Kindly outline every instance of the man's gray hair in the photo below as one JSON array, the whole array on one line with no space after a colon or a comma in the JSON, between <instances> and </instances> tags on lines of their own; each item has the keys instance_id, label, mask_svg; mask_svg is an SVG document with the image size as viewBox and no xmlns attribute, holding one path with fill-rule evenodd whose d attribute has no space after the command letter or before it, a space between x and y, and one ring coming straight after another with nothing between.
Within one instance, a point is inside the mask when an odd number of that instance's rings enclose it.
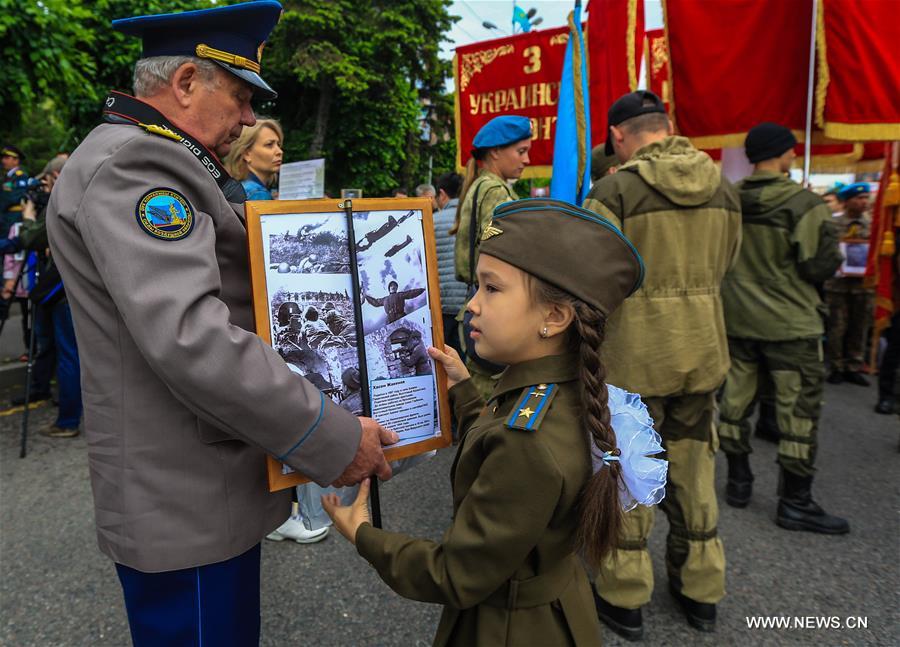
<instances>
[{"instance_id":1,"label":"man's gray hair","mask_svg":"<svg viewBox=\"0 0 900 647\"><path fill-rule=\"evenodd\" d=\"M435 187L431 184L424 183L417 186L415 190L416 197L420 197L425 196L428 192L433 196L437 195Z\"/></svg>"},{"instance_id":2,"label":"man's gray hair","mask_svg":"<svg viewBox=\"0 0 900 647\"><path fill-rule=\"evenodd\" d=\"M139 97L149 97L155 95L159 90L170 82L176 70L186 63L192 62L197 65L201 78L204 82L211 83L215 77L216 71L223 69L212 61L190 56L158 56L139 59L135 64L133 80L134 96Z\"/></svg>"}]
</instances>

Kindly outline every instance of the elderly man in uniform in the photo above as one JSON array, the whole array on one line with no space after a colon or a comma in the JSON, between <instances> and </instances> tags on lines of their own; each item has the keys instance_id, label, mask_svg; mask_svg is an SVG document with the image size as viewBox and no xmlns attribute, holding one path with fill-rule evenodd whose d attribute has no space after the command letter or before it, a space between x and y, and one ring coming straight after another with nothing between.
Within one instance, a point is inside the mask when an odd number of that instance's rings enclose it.
<instances>
[{"instance_id":1,"label":"elderly man in uniform","mask_svg":"<svg viewBox=\"0 0 900 647\"><path fill-rule=\"evenodd\" d=\"M826 381L834 385L845 381L862 386L868 386L870 381L862 374L864 362L865 341L871 318L873 291L865 286L863 276L837 276L829 279L824 285L829 314L825 349L826 358L830 365L830 371ZM868 242L870 234L866 213L870 201L869 185L863 181L842 187L837 195L844 204L844 213L835 219L840 239L845 242Z\"/></svg>"},{"instance_id":2,"label":"elderly man in uniform","mask_svg":"<svg viewBox=\"0 0 900 647\"><path fill-rule=\"evenodd\" d=\"M255 124L251 96L275 96L260 75L259 57L282 8L278 2L267 0L212 9L114 20L115 29L143 39L143 56L134 69L135 97L112 92L104 104L106 123L95 128L72 155L52 195L47 220L51 248L67 288L81 354L85 420L99 547L116 563L135 645L250 645L259 642L260 540L290 515L290 491L268 492L264 462L267 453L322 484L350 485L370 475L391 476L381 446L398 438L371 419L354 417L296 374L254 332L242 190L219 163L243 128Z\"/></svg>"},{"instance_id":3,"label":"elderly man in uniform","mask_svg":"<svg viewBox=\"0 0 900 647\"><path fill-rule=\"evenodd\" d=\"M715 627L716 604L724 595L725 562L723 545L717 534L718 512L714 476L717 439L715 429L715 392L724 380L729 364L720 288L723 275L737 256L740 243L740 205L737 193L706 154L695 149L686 138L675 136L661 100L652 92L640 91L621 96L609 109L606 153L615 153L621 163L617 171L594 184L584 206L608 218L628 236L647 263L644 284L608 321L604 346L609 382L641 395L662 438L669 463L667 494L660 506L669 519L666 560L670 590L694 628L709 632ZM599 618L623 636L637 640L643 633L641 607L650 601L654 578L647 543L656 510L640 507L626 514L617 552L603 562L594 584Z\"/></svg>"},{"instance_id":4,"label":"elderly man in uniform","mask_svg":"<svg viewBox=\"0 0 900 647\"><path fill-rule=\"evenodd\" d=\"M796 139L787 127L767 122L750 129L745 144L747 158L755 165L753 174L738 184L742 204L743 236L739 260L726 276L722 288L731 364L720 404L719 432L721 448L729 460L725 502L734 507L745 508L751 499L753 476L750 467L750 420L762 376L769 375L779 437L778 460L781 470L780 499L775 523L785 528L840 535L850 530L846 520L828 514L812 500L811 487L815 471L817 425L821 407L824 372L821 339L824 331L818 286L833 274L842 262L831 212L822 198L786 177L793 161Z\"/></svg>"}]
</instances>

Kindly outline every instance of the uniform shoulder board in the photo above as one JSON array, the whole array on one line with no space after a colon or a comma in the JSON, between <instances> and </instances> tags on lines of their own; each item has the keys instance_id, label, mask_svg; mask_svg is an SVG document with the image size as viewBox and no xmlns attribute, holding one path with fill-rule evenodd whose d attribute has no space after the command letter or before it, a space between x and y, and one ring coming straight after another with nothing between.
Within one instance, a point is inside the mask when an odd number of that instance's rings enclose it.
<instances>
[{"instance_id":1,"label":"uniform shoulder board","mask_svg":"<svg viewBox=\"0 0 900 647\"><path fill-rule=\"evenodd\" d=\"M540 384L524 388L516 403L505 423L507 428L525 431L534 431L538 429L558 389L557 384Z\"/></svg>"}]
</instances>

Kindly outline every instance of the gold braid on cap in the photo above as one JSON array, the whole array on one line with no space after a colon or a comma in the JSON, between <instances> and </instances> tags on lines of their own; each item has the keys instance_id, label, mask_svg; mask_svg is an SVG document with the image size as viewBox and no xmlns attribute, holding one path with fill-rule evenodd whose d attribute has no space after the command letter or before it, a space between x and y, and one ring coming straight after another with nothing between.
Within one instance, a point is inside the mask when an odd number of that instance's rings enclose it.
<instances>
[{"instance_id":1,"label":"gold braid on cap","mask_svg":"<svg viewBox=\"0 0 900 647\"><path fill-rule=\"evenodd\" d=\"M204 44L198 44L195 51L197 56L201 58L205 58L223 62L237 67L250 70L258 74L262 70L259 64L245 57L212 48Z\"/></svg>"}]
</instances>

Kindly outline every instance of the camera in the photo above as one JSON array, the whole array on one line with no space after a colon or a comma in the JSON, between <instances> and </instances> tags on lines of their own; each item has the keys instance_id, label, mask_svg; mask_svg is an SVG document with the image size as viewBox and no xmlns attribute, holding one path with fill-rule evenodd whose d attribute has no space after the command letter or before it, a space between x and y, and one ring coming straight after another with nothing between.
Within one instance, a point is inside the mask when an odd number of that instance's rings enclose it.
<instances>
[{"instance_id":1,"label":"camera","mask_svg":"<svg viewBox=\"0 0 900 647\"><path fill-rule=\"evenodd\" d=\"M25 198L33 203L38 211L46 207L49 201L50 195L41 181L35 178L29 178L26 185Z\"/></svg>"}]
</instances>

